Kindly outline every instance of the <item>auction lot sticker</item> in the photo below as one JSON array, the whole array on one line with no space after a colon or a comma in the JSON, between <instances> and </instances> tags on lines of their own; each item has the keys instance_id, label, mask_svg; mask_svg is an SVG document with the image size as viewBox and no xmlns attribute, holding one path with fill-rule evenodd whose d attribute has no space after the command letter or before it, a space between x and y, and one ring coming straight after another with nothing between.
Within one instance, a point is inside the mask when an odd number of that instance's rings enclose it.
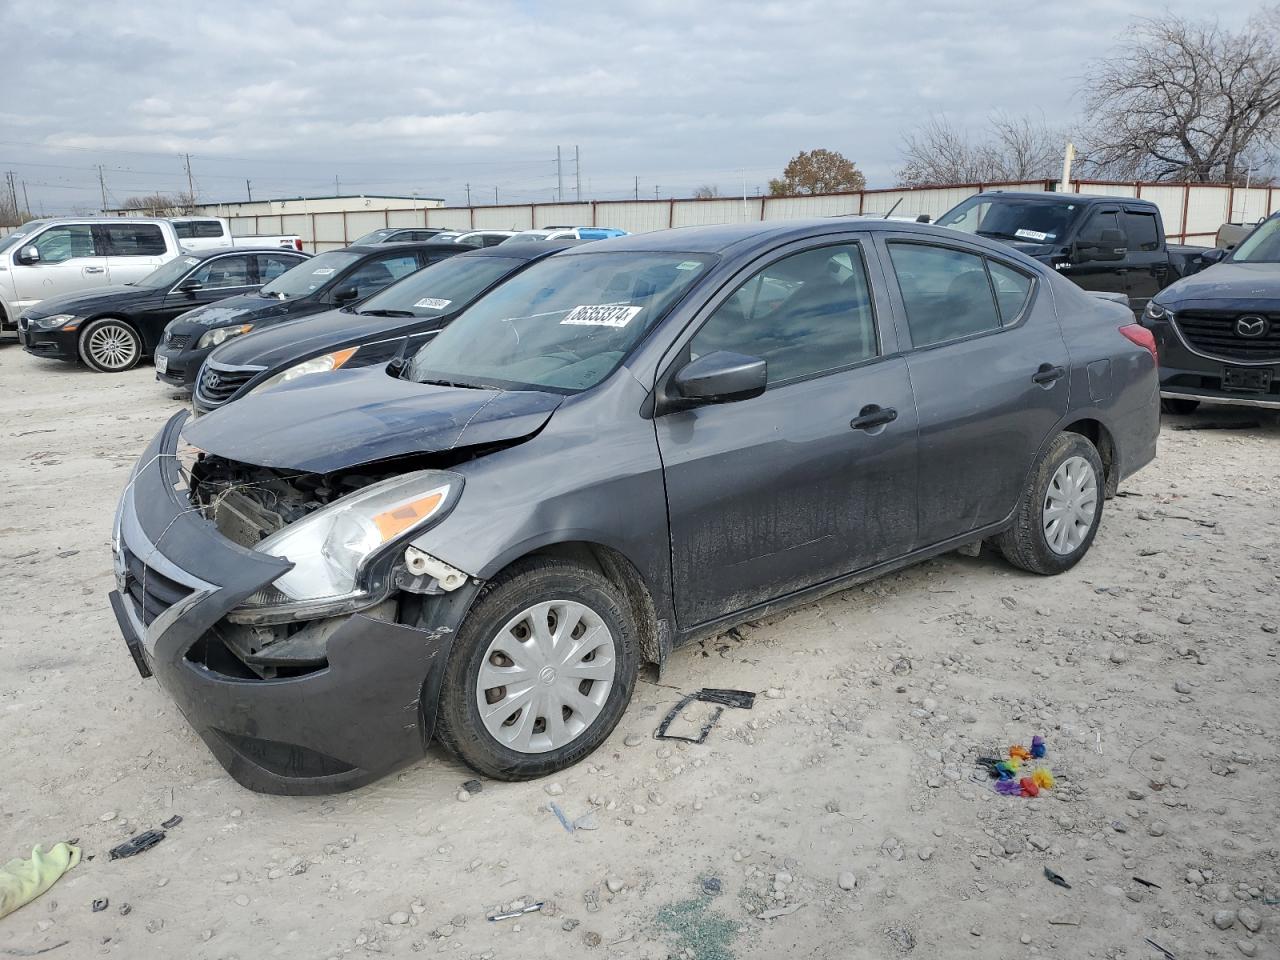
<instances>
[{"instance_id":1,"label":"auction lot sticker","mask_svg":"<svg viewBox=\"0 0 1280 960\"><path fill-rule=\"evenodd\" d=\"M413 306L420 308L441 310L449 306L453 301L449 299L431 298L424 298L415 302Z\"/></svg>"},{"instance_id":2,"label":"auction lot sticker","mask_svg":"<svg viewBox=\"0 0 1280 960\"><path fill-rule=\"evenodd\" d=\"M561 324L580 325L594 325L621 328L626 326L643 308L639 306L614 304L604 305L580 305L575 307L562 319Z\"/></svg>"}]
</instances>

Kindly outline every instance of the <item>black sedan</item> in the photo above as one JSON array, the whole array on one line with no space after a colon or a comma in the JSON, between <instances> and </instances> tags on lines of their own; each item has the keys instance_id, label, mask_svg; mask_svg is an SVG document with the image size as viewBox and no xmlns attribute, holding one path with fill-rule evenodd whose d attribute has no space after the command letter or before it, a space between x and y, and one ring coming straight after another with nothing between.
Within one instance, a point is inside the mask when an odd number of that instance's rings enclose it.
<instances>
[{"instance_id":1,"label":"black sedan","mask_svg":"<svg viewBox=\"0 0 1280 960\"><path fill-rule=\"evenodd\" d=\"M219 347L205 360L196 384L192 406L201 415L247 394L313 374L384 363L398 356L406 359L462 311L483 294L538 261L580 241L553 241L545 243L513 244L467 252L424 269L373 295L358 306L341 308L269 328Z\"/></svg>"},{"instance_id":2,"label":"black sedan","mask_svg":"<svg viewBox=\"0 0 1280 960\"><path fill-rule=\"evenodd\" d=\"M237 248L204 251L180 255L136 283L91 289L47 299L24 312L19 321L19 339L26 351L36 356L69 361L81 360L93 370L115 373L129 369L154 352L162 338L166 324L182 313L234 296L247 295L308 259L308 254L286 250Z\"/></svg>"},{"instance_id":3,"label":"black sedan","mask_svg":"<svg viewBox=\"0 0 1280 960\"><path fill-rule=\"evenodd\" d=\"M511 781L542 776L582 760L603 743L623 715L644 663L680 670L673 648L948 551L988 542L1014 566L1039 574L1063 573L1085 558L1102 521L1106 496L1154 457L1160 420L1154 340L1125 306L1088 295L1054 270L1003 245L943 228L880 220L826 219L683 228L590 243L540 261L483 297L420 349L401 376L377 366L289 383L192 422L178 412L144 451L122 496L113 536L117 588L110 603L142 677L154 674L233 778L252 789L305 794L355 787L420 756L433 737L483 774Z\"/></svg>"},{"instance_id":4,"label":"black sedan","mask_svg":"<svg viewBox=\"0 0 1280 960\"><path fill-rule=\"evenodd\" d=\"M354 303L420 269L465 251L453 243L424 242L348 247L323 253L279 276L254 293L223 299L216 303L184 313L169 324L155 352L156 378L164 382L190 391L204 358L219 344L247 332Z\"/></svg>"}]
</instances>

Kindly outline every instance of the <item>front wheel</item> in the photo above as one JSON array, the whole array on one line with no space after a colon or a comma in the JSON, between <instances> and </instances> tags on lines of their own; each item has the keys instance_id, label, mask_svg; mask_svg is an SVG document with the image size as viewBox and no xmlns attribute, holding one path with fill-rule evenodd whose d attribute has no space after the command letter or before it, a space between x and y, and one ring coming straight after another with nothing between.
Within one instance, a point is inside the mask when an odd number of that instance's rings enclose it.
<instances>
[{"instance_id":1,"label":"front wheel","mask_svg":"<svg viewBox=\"0 0 1280 960\"><path fill-rule=\"evenodd\" d=\"M1028 571L1044 575L1061 573L1073 567L1089 549L1100 523L1104 489L1104 468L1096 448L1085 436L1065 431L1056 437L1036 464L1016 511L1013 525L996 539L996 544L1010 563Z\"/></svg>"},{"instance_id":2,"label":"front wheel","mask_svg":"<svg viewBox=\"0 0 1280 960\"><path fill-rule=\"evenodd\" d=\"M1162 398L1160 404L1162 412L1171 415L1189 415L1195 412L1201 404L1199 400L1183 398Z\"/></svg>"},{"instance_id":3,"label":"front wheel","mask_svg":"<svg viewBox=\"0 0 1280 960\"><path fill-rule=\"evenodd\" d=\"M104 318L89 322L80 333L79 352L85 364L96 371L110 373L121 372L136 366L142 356L142 340L130 324L114 318Z\"/></svg>"},{"instance_id":4,"label":"front wheel","mask_svg":"<svg viewBox=\"0 0 1280 960\"><path fill-rule=\"evenodd\" d=\"M618 723L631 697L639 667L637 631L625 595L595 570L557 559L535 558L518 562L489 584L477 599L458 632L444 675L437 725L438 739L477 772L502 780L526 780L556 772L583 759L600 745Z\"/></svg>"}]
</instances>

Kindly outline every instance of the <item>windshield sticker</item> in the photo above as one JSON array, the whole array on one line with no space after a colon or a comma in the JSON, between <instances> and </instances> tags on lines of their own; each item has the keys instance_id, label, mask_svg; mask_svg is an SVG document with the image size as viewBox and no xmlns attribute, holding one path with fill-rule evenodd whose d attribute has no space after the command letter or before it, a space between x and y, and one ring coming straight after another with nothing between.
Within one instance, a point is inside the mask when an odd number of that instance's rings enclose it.
<instances>
[{"instance_id":1,"label":"windshield sticker","mask_svg":"<svg viewBox=\"0 0 1280 960\"><path fill-rule=\"evenodd\" d=\"M318 276L325 276L333 274L335 272L335 268L319 268L312 271L313 275Z\"/></svg>"},{"instance_id":2,"label":"windshield sticker","mask_svg":"<svg viewBox=\"0 0 1280 960\"><path fill-rule=\"evenodd\" d=\"M606 304L604 305L579 305L572 309L561 321L561 325L593 325L617 328L624 328L643 308L643 307L618 304Z\"/></svg>"},{"instance_id":3,"label":"windshield sticker","mask_svg":"<svg viewBox=\"0 0 1280 960\"><path fill-rule=\"evenodd\" d=\"M1053 235L1038 231L1022 228L1016 230L1014 235L1018 238L1038 241L1042 242L1051 239Z\"/></svg>"},{"instance_id":4,"label":"windshield sticker","mask_svg":"<svg viewBox=\"0 0 1280 960\"><path fill-rule=\"evenodd\" d=\"M453 300L436 298L423 298L413 304L414 307L437 310L441 310L451 305Z\"/></svg>"},{"instance_id":5,"label":"windshield sticker","mask_svg":"<svg viewBox=\"0 0 1280 960\"><path fill-rule=\"evenodd\" d=\"M184 257L184 263L189 266L192 266L200 263L200 259L193 257Z\"/></svg>"},{"instance_id":6,"label":"windshield sticker","mask_svg":"<svg viewBox=\"0 0 1280 960\"><path fill-rule=\"evenodd\" d=\"M676 269L681 271L694 270L698 269L702 264L698 261L685 261L677 265Z\"/></svg>"}]
</instances>

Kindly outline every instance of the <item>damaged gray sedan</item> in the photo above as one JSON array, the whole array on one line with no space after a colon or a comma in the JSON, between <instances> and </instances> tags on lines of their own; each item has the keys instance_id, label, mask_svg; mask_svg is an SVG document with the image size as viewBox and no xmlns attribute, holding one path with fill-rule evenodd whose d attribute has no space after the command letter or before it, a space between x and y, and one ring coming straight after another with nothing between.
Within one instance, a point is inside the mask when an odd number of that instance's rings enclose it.
<instances>
[{"instance_id":1,"label":"damaged gray sedan","mask_svg":"<svg viewBox=\"0 0 1280 960\"><path fill-rule=\"evenodd\" d=\"M939 228L894 222L824 220L683 229L602 241L553 255L481 299L409 360L283 384L191 422L176 414L137 463L121 501L113 536L117 585L110 602L140 673L159 679L218 759L243 786L276 793L318 793L355 787L419 757L435 738L477 771L505 780L538 777L577 762L602 744L625 710L642 664L664 665L676 646L938 554L989 540L1014 565L1041 575L1069 570L1090 549L1107 495L1155 455L1159 405L1154 342L1123 305L1095 298L1008 247Z\"/></svg>"}]
</instances>

